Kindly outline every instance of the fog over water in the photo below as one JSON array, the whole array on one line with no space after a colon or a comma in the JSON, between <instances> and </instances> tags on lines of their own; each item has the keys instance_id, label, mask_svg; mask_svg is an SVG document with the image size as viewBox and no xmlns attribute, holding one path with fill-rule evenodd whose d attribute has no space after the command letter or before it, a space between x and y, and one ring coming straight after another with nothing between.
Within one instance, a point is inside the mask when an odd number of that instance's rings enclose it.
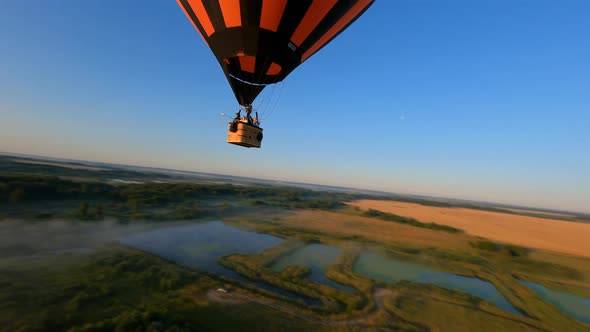
<instances>
[{"instance_id":1,"label":"fog over water","mask_svg":"<svg viewBox=\"0 0 590 332\"><path fill-rule=\"evenodd\" d=\"M111 220L96 222L53 220L45 221L16 220L2 220L0 224L0 257L12 257L19 256L67 253L72 250L90 251L86 249L96 248L106 244L115 242L122 237L139 232L163 226L161 224L142 222L121 223ZM166 223L170 225L175 223Z\"/></svg>"}]
</instances>

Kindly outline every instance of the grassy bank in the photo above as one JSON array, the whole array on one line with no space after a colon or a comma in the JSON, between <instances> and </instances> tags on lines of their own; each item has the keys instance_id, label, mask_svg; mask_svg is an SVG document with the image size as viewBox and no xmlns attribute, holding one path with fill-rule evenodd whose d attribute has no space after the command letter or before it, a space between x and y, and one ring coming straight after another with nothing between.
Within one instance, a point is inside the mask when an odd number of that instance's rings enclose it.
<instances>
[{"instance_id":1,"label":"grassy bank","mask_svg":"<svg viewBox=\"0 0 590 332\"><path fill-rule=\"evenodd\" d=\"M376 218L383 220L388 221L409 225L416 227L443 231L451 233L459 233L464 232L460 229L445 225L437 224L433 222L429 223L424 223L411 218L399 216L391 213L382 212L374 209L370 209L361 213L362 216Z\"/></svg>"}]
</instances>

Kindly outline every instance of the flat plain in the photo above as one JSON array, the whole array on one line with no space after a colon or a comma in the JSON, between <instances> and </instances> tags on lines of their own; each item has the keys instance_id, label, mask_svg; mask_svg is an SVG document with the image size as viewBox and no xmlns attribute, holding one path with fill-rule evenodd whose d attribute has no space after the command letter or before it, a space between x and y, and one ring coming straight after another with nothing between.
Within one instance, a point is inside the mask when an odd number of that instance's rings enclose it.
<instances>
[{"instance_id":1,"label":"flat plain","mask_svg":"<svg viewBox=\"0 0 590 332\"><path fill-rule=\"evenodd\" d=\"M424 222L433 222L459 228L472 235L482 237L501 242L514 244L532 248L543 249L568 254L590 257L590 224L560 220L481 210L458 207L445 207L429 206L413 203L395 201L373 200L357 200L346 204L365 210L373 209L415 219Z\"/></svg>"}]
</instances>

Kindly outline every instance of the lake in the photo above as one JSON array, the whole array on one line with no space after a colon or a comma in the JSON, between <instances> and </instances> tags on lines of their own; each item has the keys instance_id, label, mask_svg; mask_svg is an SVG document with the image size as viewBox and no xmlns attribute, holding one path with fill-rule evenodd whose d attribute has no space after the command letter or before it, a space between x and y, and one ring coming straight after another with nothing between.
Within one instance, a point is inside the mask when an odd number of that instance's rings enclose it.
<instances>
[{"instance_id":1,"label":"lake","mask_svg":"<svg viewBox=\"0 0 590 332\"><path fill-rule=\"evenodd\" d=\"M578 320L587 324L590 324L590 298L586 298L566 292L557 291L532 282L519 280L523 284L529 287L535 291L545 300L559 308L560 310Z\"/></svg>"},{"instance_id":2,"label":"lake","mask_svg":"<svg viewBox=\"0 0 590 332\"><path fill-rule=\"evenodd\" d=\"M278 272L282 271L287 265L299 265L308 266L310 270L309 280L329 286L343 291L349 293L354 293L355 289L332 280L327 277L324 272L328 267L336 261L341 252L341 249L335 247L322 244L310 244L298 249L291 253L281 258L270 266L273 271Z\"/></svg>"},{"instance_id":3,"label":"lake","mask_svg":"<svg viewBox=\"0 0 590 332\"><path fill-rule=\"evenodd\" d=\"M353 272L370 278L390 283L394 283L401 280L406 280L419 283L430 283L444 288L462 291L486 300L494 304L505 311L520 315L523 315L508 302L502 294L490 283L477 278L466 277L435 270L428 267L396 260L377 254L369 252L363 252L357 259L353 267Z\"/></svg>"},{"instance_id":4,"label":"lake","mask_svg":"<svg viewBox=\"0 0 590 332\"><path fill-rule=\"evenodd\" d=\"M241 276L235 272L220 265L217 261L222 256L235 253L240 254L254 254L262 250L277 245L285 240L271 235L247 231L227 225L220 221L207 222L160 228L127 236L119 240L122 244L154 254L183 265L199 269L255 285L260 288L294 299L300 299L310 304L317 304L319 301L302 296L259 281L251 280Z\"/></svg>"}]
</instances>

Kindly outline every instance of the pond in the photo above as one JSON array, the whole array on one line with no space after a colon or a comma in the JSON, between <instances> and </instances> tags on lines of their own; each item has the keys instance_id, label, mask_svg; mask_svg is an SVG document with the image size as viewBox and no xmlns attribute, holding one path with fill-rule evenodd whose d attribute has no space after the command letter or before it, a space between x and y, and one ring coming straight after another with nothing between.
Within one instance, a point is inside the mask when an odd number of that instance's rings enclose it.
<instances>
[{"instance_id":1,"label":"pond","mask_svg":"<svg viewBox=\"0 0 590 332\"><path fill-rule=\"evenodd\" d=\"M283 239L269 235L246 231L226 225L220 221L209 222L161 228L128 236L120 240L121 243L158 255L181 264L205 270L217 274L226 275L228 270L216 262L221 256L233 253L248 254L253 254L261 250L281 243Z\"/></svg>"},{"instance_id":2,"label":"pond","mask_svg":"<svg viewBox=\"0 0 590 332\"><path fill-rule=\"evenodd\" d=\"M578 320L587 324L590 324L590 298L586 298L566 292L557 291L532 282L519 280L523 284L529 287L535 291L545 300L554 305L567 314Z\"/></svg>"},{"instance_id":3,"label":"pond","mask_svg":"<svg viewBox=\"0 0 590 332\"><path fill-rule=\"evenodd\" d=\"M327 277L324 272L328 267L336 261L341 252L339 248L322 244L310 244L296 250L288 255L282 257L269 267L274 271L279 272L289 265L297 265L308 266L310 270L309 280L329 286L343 291L349 293L354 293L355 289L332 280Z\"/></svg>"},{"instance_id":4,"label":"pond","mask_svg":"<svg viewBox=\"0 0 590 332\"><path fill-rule=\"evenodd\" d=\"M441 287L453 290L459 290L489 301L504 310L515 314L522 315L517 309L513 307L497 289L490 283L477 278L466 277L436 270L420 265L399 261L377 254L369 252L363 252L354 263L353 272L370 278L390 283L394 283L401 280L406 280L419 283L429 283L437 285Z\"/></svg>"},{"instance_id":5,"label":"pond","mask_svg":"<svg viewBox=\"0 0 590 332\"><path fill-rule=\"evenodd\" d=\"M127 236L119 240L122 244L157 255L180 264L192 267L255 285L260 288L294 299L300 299L310 304L320 303L315 300L289 292L262 282L251 280L241 276L235 272L220 265L217 261L222 256L235 253L244 254L253 254L264 249L274 246L285 240L274 236L247 231L227 225L220 221L213 221L179 226L165 227Z\"/></svg>"}]
</instances>

